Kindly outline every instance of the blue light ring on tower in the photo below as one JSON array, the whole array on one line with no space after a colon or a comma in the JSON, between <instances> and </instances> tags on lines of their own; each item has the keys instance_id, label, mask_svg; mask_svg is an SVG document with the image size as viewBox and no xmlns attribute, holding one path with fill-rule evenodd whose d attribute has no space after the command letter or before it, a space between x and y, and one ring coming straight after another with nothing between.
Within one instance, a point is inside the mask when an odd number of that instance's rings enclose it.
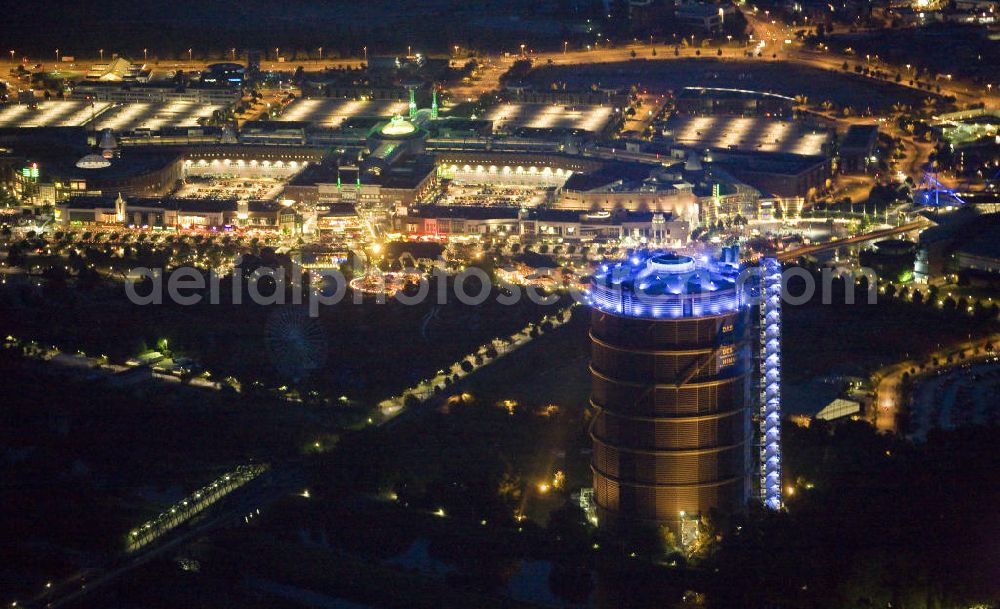
<instances>
[{"instance_id":1,"label":"blue light ring on tower","mask_svg":"<svg viewBox=\"0 0 1000 609\"><path fill-rule=\"evenodd\" d=\"M737 311L742 304L742 299L734 288L724 290L716 293L694 294L651 295L641 292L635 292L625 287L620 286L616 288L595 283L591 288L589 298L591 306L610 313L638 317L662 318L701 317L716 315Z\"/></svg>"},{"instance_id":2,"label":"blue light ring on tower","mask_svg":"<svg viewBox=\"0 0 1000 609\"><path fill-rule=\"evenodd\" d=\"M593 307L615 314L639 317L663 318L698 317L736 311L744 303L731 272L721 273L706 262L668 252L635 254L627 261L604 265L592 278L589 300Z\"/></svg>"}]
</instances>

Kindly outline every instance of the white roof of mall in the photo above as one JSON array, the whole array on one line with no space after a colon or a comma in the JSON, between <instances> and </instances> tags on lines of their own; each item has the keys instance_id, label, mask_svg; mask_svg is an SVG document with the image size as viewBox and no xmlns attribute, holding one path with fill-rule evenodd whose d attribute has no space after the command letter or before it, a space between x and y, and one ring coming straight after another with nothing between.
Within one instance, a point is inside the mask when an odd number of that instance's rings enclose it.
<instances>
[{"instance_id":1,"label":"white roof of mall","mask_svg":"<svg viewBox=\"0 0 1000 609\"><path fill-rule=\"evenodd\" d=\"M90 121L92 117L100 114L110 106L110 102L92 102L85 100L48 100L36 102L34 109L31 104L11 104L4 106L0 106L0 127L74 127L81 126Z\"/></svg>"},{"instance_id":2,"label":"white roof of mall","mask_svg":"<svg viewBox=\"0 0 1000 609\"><path fill-rule=\"evenodd\" d=\"M749 151L791 153L799 155L818 156L823 154L822 146L831 138L827 131L809 130L798 124L788 121L758 117L712 116L674 116L665 125L677 143L697 148L731 149Z\"/></svg>"},{"instance_id":3,"label":"white roof of mall","mask_svg":"<svg viewBox=\"0 0 1000 609\"><path fill-rule=\"evenodd\" d=\"M215 111L223 109L225 106L214 104L203 104L187 101L175 101L171 102L149 102L118 104L96 120L96 129L111 129L119 133L129 132L140 128L156 131L166 127L197 127L199 119L211 117Z\"/></svg>"},{"instance_id":4,"label":"white roof of mall","mask_svg":"<svg viewBox=\"0 0 1000 609\"><path fill-rule=\"evenodd\" d=\"M294 100L276 120L281 121L304 121L331 128L338 127L346 119L359 116L384 117L407 113L408 109L408 103L404 101L376 100L365 101L327 98L315 99L308 98Z\"/></svg>"},{"instance_id":5,"label":"white roof of mall","mask_svg":"<svg viewBox=\"0 0 1000 609\"><path fill-rule=\"evenodd\" d=\"M537 128L554 128L577 129L598 133L605 128L615 109L609 106L579 105L570 106L538 103L503 103L489 109L483 117L494 122L494 128L512 130L520 127Z\"/></svg>"}]
</instances>

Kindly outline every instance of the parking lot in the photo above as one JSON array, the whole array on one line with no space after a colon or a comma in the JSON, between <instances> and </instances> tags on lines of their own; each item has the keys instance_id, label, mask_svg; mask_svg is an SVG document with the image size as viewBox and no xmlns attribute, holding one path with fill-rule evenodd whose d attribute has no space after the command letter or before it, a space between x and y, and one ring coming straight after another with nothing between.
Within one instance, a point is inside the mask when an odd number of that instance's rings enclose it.
<instances>
[{"instance_id":1,"label":"parking lot","mask_svg":"<svg viewBox=\"0 0 1000 609\"><path fill-rule=\"evenodd\" d=\"M452 183L446 192L441 195L434 203L439 205L452 206L497 207L537 207L546 201L546 189L529 187L498 184L470 185L465 185L458 183Z\"/></svg>"},{"instance_id":2,"label":"parking lot","mask_svg":"<svg viewBox=\"0 0 1000 609\"><path fill-rule=\"evenodd\" d=\"M912 437L921 440L925 439L931 429L952 429L967 425L995 424L1000 421L1000 410L997 405L1000 394L1000 369L995 358L991 361L962 365L923 380L915 385L911 409L912 427Z\"/></svg>"}]
</instances>

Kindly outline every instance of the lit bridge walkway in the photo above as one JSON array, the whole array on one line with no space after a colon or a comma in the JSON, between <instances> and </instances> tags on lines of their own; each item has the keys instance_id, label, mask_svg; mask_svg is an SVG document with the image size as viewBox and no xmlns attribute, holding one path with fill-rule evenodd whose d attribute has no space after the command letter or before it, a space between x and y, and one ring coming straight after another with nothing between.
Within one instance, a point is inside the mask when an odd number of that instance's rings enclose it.
<instances>
[{"instance_id":1,"label":"lit bridge walkway","mask_svg":"<svg viewBox=\"0 0 1000 609\"><path fill-rule=\"evenodd\" d=\"M929 220L921 218L913 222L886 229L882 229L843 239L805 246L781 253L777 255L778 260L782 262L792 261L804 256L811 255L845 246L855 245L871 241L881 240L889 237L927 228L932 224Z\"/></svg>"}]
</instances>

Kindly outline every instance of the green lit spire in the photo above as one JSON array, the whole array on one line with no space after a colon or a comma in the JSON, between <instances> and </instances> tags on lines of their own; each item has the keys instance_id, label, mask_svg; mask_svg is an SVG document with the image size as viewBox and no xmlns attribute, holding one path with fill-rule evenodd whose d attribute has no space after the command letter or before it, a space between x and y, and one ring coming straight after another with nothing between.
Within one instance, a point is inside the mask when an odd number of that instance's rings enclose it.
<instances>
[{"instance_id":1,"label":"green lit spire","mask_svg":"<svg viewBox=\"0 0 1000 609\"><path fill-rule=\"evenodd\" d=\"M417 109L415 98L415 90L413 87L409 87L409 116L411 119L415 117Z\"/></svg>"},{"instance_id":2,"label":"green lit spire","mask_svg":"<svg viewBox=\"0 0 1000 609\"><path fill-rule=\"evenodd\" d=\"M432 89L432 101L431 110L432 118L438 118L438 107L436 89L435 85Z\"/></svg>"}]
</instances>

